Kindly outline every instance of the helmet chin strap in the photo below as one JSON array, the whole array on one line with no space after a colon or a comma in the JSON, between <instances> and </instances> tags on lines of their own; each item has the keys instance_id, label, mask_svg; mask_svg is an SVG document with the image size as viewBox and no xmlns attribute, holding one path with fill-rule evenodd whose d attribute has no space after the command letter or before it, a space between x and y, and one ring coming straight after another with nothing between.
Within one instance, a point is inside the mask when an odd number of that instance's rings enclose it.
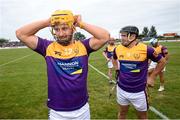
<instances>
[{"instance_id":1,"label":"helmet chin strap","mask_svg":"<svg viewBox=\"0 0 180 120\"><path fill-rule=\"evenodd\" d=\"M128 47L134 40L135 42L135 39L130 42L129 43L129 44L123 46Z\"/></svg>"},{"instance_id":2,"label":"helmet chin strap","mask_svg":"<svg viewBox=\"0 0 180 120\"><path fill-rule=\"evenodd\" d=\"M126 45L123 46L128 47L132 42L136 40L135 38L134 40L131 41ZM130 33L128 33L128 40L130 40Z\"/></svg>"}]
</instances>

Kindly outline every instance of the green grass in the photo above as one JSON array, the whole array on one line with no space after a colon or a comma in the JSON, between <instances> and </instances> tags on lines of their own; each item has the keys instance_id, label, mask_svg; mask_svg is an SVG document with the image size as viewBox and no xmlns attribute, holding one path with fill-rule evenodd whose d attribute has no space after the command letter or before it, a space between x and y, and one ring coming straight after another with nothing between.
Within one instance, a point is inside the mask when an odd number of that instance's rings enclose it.
<instances>
[{"instance_id":1,"label":"green grass","mask_svg":"<svg viewBox=\"0 0 180 120\"><path fill-rule=\"evenodd\" d=\"M47 89L46 64L42 57L36 53L29 49L8 49L4 50L0 50L0 118L3 119L48 119L48 108L46 107ZM161 93L157 92L159 85L159 79L157 79L154 88L150 89L151 99L151 105L171 119L175 119L180 118L180 97L179 93L180 89L180 55L179 51L180 47L180 42L176 42L172 43L161 43L167 46L170 54L170 60L167 66L167 70L165 74L166 83L165 87L165 91ZM118 110L116 101L115 92L109 100L109 89L113 86L109 86L107 78L106 78L91 68L89 66L88 84L88 88L90 99L89 99L91 114L91 119L116 119ZM96 52L91 54L89 62L103 73L107 74L107 68L105 62L106 62L102 54L103 49ZM128 113L128 118L136 118L135 110L131 106ZM153 113L154 112L149 111L149 118L156 119L160 119L160 117ZM8 64L5 63L14 60L15 61ZM23 57L23 59L19 59Z\"/></svg>"}]
</instances>

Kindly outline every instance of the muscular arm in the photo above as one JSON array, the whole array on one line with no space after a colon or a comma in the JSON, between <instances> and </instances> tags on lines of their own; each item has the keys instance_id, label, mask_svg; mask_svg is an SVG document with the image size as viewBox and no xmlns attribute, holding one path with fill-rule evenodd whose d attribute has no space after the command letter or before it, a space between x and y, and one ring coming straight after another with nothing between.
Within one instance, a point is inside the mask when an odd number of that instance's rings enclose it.
<instances>
[{"instance_id":1,"label":"muscular arm","mask_svg":"<svg viewBox=\"0 0 180 120\"><path fill-rule=\"evenodd\" d=\"M101 48L110 38L110 35L108 31L100 27L86 23L87 22L82 22L81 17L80 15L76 15L75 18L75 26L77 26L81 28L82 29L83 29L89 33L93 36L90 40L89 44L92 49L97 50Z\"/></svg>"},{"instance_id":2,"label":"muscular arm","mask_svg":"<svg viewBox=\"0 0 180 120\"><path fill-rule=\"evenodd\" d=\"M164 57L167 62L169 59L169 54L166 48L164 51L163 49L163 53L165 57Z\"/></svg>"},{"instance_id":3,"label":"muscular arm","mask_svg":"<svg viewBox=\"0 0 180 120\"><path fill-rule=\"evenodd\" d=\"M112 59L113 57L112 62L115 70L119 70L118 61L116 53L116 47L113 52L113 56Z\"/></svg>"},{"instance_id":4,"label":"muscular arm","mask_svg":"<svg viewBox=\"0 0 180 120\"><path fill-rule=\"evenodd\" d=\"M90 43L89 43L91 48L95 50L99 49L105 44L107 44L105 43L109 40L110 34L109 36L109 32L102 28L98 27L94 25L89 25L91 24L85 23L83 21L83 29L89 33L93 36L90 41Z\"/></svg>"},{"instance_id":5,"label":"muscular arm","mask_svg":"<svg viewBox=\"0 0 180 120\"><path fill-rule=\"evenodd\" d=\"M20 28L16 30L16 34L17 38L30 48L32 49L36 49L38 41L37 36L35 34L40 30L44 28L49 26L50 22L50 19L45 19L47 20L42 20L31 23L21 27L22 28Z\"/></svg>"},{"instance_id":6,"label":"muscular arm","mask_svg":"<svg viewBox=\"0 0 180 120\"><path fill-rule=\"evenodd\" d=\"M152 74L155 76L155 75L159 75L157 74L162 71L166 63L165 59L163 57L156 63L158 63Z\"/></svg>"},{"instance_id":7,"label":"muscular arm","mask_svg":"<svg viewBox=\"0 0 180 120\"><path fill-rule=\"evenodd\" d=\"M169 59L169 54L165 54L165 60L168 61Z\"/></svg>"},{"instance_id":8,"label":"muscular arm","mask_svg":"<svg viewBox=\"0 0 180 120\"><path fill-rule=\"evenodd\" d=\"M165 66L166 62L166 61L163 57L156 63L158 63L156 67L150 75L149 77L148 75L148 81L147 82L149 86L154 86L154 82L156 78L160 71L161 72Z\"/></svg>"}]
</instances>

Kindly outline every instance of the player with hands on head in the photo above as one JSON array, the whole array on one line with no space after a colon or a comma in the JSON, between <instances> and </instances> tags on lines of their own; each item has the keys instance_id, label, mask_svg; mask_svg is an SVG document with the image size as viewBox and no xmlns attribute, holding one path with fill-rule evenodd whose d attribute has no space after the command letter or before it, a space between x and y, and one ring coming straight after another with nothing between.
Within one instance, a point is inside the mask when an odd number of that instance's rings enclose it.
<instances>
[{"instance_id":1,"label":"player with hands on head","mask_svg":"<svg viewBox=\"0 0 180 120\"><path fill-rule=\"evenodd\" d=\"M16 29L16 34L17 38L33 50L43 56L46 62L47 66L48 90L48 94L47 105L49 108L49 120L65 119L69 120L76 119L85 119L90 120L90 112L88 100L87 80L88 72L88 59L90 54L95 51L101 48L109 39L109 32L102 28L94 25L89 24L83 21L82 20L80 15L75 15L69 10L57 10L53 12L50 18L43 20L36 21L29 24L23 26L17 30ZM92 35L92 37L84 40L80 41L75 40L73 36L75 31L76 27L78 27L86 31ZM51 27L51 32L54 37L54 41L47 40L36 35L36 33L47 27Z\"/></svg>"}]
</instances>

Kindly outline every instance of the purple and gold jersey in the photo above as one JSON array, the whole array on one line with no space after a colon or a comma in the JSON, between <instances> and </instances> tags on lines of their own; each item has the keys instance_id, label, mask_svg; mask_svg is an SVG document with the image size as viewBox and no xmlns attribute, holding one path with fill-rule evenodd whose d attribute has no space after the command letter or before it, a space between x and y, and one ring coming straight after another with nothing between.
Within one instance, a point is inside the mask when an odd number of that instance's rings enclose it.
<instances>
[{"instance_id":1,"label":"purple and gold jersey","mask_svg":"<svg viewBox=\"0 0 180 120\"><path fill-rule=\"evenodd\" d=\"M164 58L166 53L167 55L168 53L168 51L166 47L161 45L157 46L159 47L153 47L158 55L159 54L161 54Z\"/></svg>"},{"instance_id":2,"label":"purple and gold jersey","mask_svg":"<svg viewBox=\"0 0 180 120\"><path fill-rule=\"evenodd\" d=\"M38 43L37 47L35 51L42 55L45 58L47 66L48 84L48 99L47 103L48 107L58 111L70 111L78 109L85 105L88 100L87 85L87 81L88 61L88 57L91 52L93 52L89 45L89 39L82 41L76 41L72 44L67 46L63 46L59 44L56 42L45 40L47 39L38 38Z\"/></svg>"},{"instance_id":3,"label":"purple and gold jersey","mask_svg":"<svg viewBox=\"0 0 180 120\"><path fill-rule=\"evenodd\" d=\"M114 45L108 45L105 50L104 52L106 53L107 57L107 58L111 58L113 56L113 52L116 46Z\"/></svg>"},{"instance_id":4,"label":"purple and gold jersey","mask_svg":"<svg viewBox=\"0 0 180 120\"><path fill-rule=\"evenodd\" d=\"M137 45L131 48L124 47L123 45L119 45L115 48L114 55L114 59L118 59L120 67L120 71L118 79L118 86L125 91L133 93L134 93L146 90L145 89L146 84L147 80L148 61L148 59L150 59L156 62L157 60L158 62L161 58L161 55L157 55L153 48L149 47L146 45L142 43L138 43Z\"/></svg>"}]
</instances>

